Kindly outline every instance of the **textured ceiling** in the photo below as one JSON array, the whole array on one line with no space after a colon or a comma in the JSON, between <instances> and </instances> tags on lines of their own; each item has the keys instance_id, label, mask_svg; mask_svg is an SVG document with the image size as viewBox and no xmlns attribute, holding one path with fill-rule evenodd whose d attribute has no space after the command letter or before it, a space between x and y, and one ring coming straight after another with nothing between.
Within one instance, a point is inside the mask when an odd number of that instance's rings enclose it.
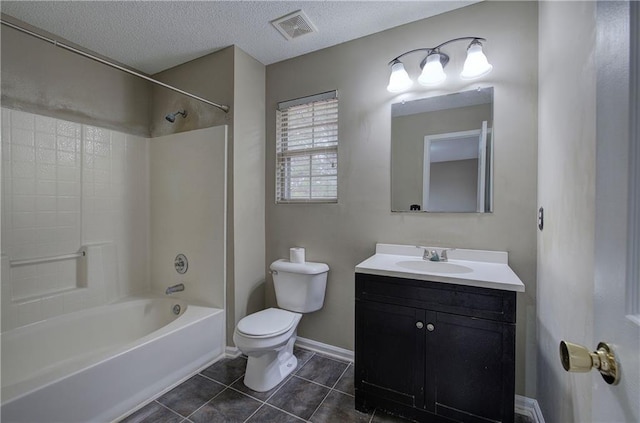
<instances>
[{"instance_id":1,"label":"textured ceiling","mask_svg":"<svg viewBox=\"0 0 640 423\"><path fill-rule=\"evenodd\" d=\"M205 55L234 44L266 65L344 42L471 4L479 0L464 1L309 1L305 2L287 1L1 1L1 12L150 75ZM269 22L301 9L306 13L318 30L288 42Z\"/></svg>"}]
</instances>

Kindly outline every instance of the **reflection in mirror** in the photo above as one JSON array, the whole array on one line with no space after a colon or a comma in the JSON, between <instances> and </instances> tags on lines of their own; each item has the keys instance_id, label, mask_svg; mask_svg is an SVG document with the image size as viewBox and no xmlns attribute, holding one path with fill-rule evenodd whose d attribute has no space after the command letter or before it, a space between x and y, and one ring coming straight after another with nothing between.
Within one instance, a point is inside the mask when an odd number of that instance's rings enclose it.
<instances>
[{"instance_id":1,"label":"reflection in mirror","mask_svg":"<svg viewBox=\"0 0 640 423\"><path fill-rule=\"evenodd\" d=\"M391 126L391 211L462 212L492 212L493 122L493 87L393 104Z\"/></svg>"}]
</instances>

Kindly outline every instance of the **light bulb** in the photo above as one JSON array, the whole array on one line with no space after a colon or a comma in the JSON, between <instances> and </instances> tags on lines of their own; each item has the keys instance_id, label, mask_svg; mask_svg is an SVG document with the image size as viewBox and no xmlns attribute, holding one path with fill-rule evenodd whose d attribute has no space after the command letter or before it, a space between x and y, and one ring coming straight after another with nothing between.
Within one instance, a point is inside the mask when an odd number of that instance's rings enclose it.
<instances>
[{"instance_id":1,"label":"light bulb","mask_svg":"<svg viewBox=\"0 0 640 423\"><path fill-rule=\"evenodd\" d=\"M443 82L446 78L440 58L440 53L431 53L427 58L421 74L418 79L418 81L421 85L430 86L439 84Z\"/></svg>"},{"instance_id":2,"label":"light bulb","mask_svg":"<svg viewBox=\"0 0 640 423\"><path fill-rule=\"evenodd\" d=\"M487 59L482 50L482 46L480 42L475 39L470 45L467 51L467 57L464 64L463 69L460 75L461 79L474 79L488 74L493 68L491 64L489 64Z\"/></svg>"},{"instance_id":3,"label":"light bulb","mask_svg":"<svg viewBox=\"0 0 640 423\"><path fill-rule=\"evenodd\" d=\"M389 92L396 93L402 92L406 90L411 87L413 83L405 69L403 64L399 61L395 61L391 67L391 73L387 89Z\"/></svg>"}]
</instances>

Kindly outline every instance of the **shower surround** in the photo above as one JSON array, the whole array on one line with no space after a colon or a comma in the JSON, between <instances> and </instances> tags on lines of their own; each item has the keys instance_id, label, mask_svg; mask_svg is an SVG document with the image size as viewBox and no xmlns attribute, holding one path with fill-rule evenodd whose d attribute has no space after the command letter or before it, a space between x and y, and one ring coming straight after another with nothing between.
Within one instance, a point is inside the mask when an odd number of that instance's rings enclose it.
<instances>
[{"instance_id":1,"label":"shower surround","mask_svg":"<svg viewBox=\"0 0 640 423\"><path fill-rule=\"evenodd\" d=\"M103 344L100 353L111 351L113 355L100 356L102 361L120 365L109 369L108 374L127 373L135 354L129 360L121 355L120 343L111 345L102 325L86 325L85 333L53 322L84 321L106 305L126 301L133 296L159 296L184 303L188 310L207 310L216 329L177 329L171 333L191 333L175 345L200 354L176 362L170 378L147 379L147 384L153 395L194 371L193 362L202 365L220 355L224 347L227 139L227 126L220 126L153 138L134 136L106 129L4 108L2 113L2 364L5 369L17 368L21 359L63 343L69 350L64 357L86 356L82 340L97 339ZM68 359L45 365L34 364L38 374L56 375L38 385L38 378L30 378L28 388L18 394L8 390L2 394L3 414L9 400L11 412L20 415L30 408L22 398L37 392L53 404L63 401L69 390L53 388L65 385L78 370L68 367ZM112 419L136 405L134 398L112 400L106 412ZM189 258L189 270L179 275L172 265L178 252ZM149 368L156 361L143 359L135 368L147 373L161 374L166 371ZM182 282L186 289L168 297L164 294L166 287ZM9 342L26 329L30 335L27 342ZM83 391L94 392L89 377L80 386ZM143 352L144 357L161 355L160 350ZM128 326L144 324L142 320L128 322ZM47 325L53 325L51 330L36 331ZM147 316L147 308L141 308L141 315Z\"/></svg>"},{"instance_id":2,"label":"shower surround","mask_svg":"<svg viewBox=\"0 0 640 423\"><path fill-rule=\"evenodd\" d=\"M150 250L148 246L150 209L149 194L149 140L145 138L19 111L2 108L2 248L3 262L64 255L80 251L83 245L110 242L117 259L112 281L100 289L91 285L78 259L58 260L26 265L2 266L2 331L58 315L111 302L121 297L150 290L149 271Z\"/></svg>"},{"instance_id":3,"label":"shower surround","mask_svg":"<svg viewBox=\"0 0 640 423\"><path fill-rule=\"evenodd\" d=\"M185 283L187 290L175 296L224 309L224 290L227 130L226 125L153 138L147 138L24 112L2 108L2 332L14 328L59 315L112 302L121 298L151 291L161 293L170 285ZM115 256L105 285L94 284L88 277L85 260L76 258L21 264L24 260L62 256L82 251L86 246L109 243L107 251ZM185 275L178 275L173 268L173 259L179 252L189 256L191 267Z\"/></svg>"}]
</instances>

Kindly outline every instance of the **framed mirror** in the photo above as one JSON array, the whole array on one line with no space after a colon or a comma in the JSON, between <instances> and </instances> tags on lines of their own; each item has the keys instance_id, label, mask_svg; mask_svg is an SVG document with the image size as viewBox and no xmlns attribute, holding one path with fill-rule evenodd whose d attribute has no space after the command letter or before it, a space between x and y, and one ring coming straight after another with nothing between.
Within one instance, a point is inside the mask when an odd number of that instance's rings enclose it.
<instances>
[{"instance_id":1,"label":"framed mirror","mask_svg":"<svg viewBox=\"0 0 640 423\"><path fill-rule=\"evenodd\" d=\"M393 104L391 110L391 209L395 212L455 212L484 213L493 211L493 187L493 87Z\"/></svg>"}]
</instances>

